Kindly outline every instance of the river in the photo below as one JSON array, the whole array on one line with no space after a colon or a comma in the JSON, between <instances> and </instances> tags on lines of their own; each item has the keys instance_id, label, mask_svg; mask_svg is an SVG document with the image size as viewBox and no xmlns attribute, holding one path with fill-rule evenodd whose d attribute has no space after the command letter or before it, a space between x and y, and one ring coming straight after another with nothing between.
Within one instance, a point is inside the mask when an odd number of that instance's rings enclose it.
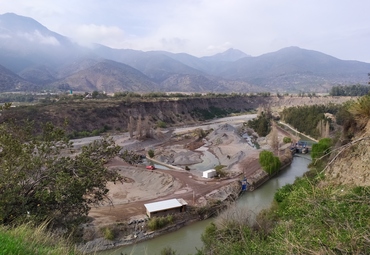
<instances>
[{"instance_id":1,"label":"river","mask_svg":"<svg viewBox=\"0 0 370 255\"><path fill-rule=\"evenodd\" d=\"M166 234L137 244L97 253L100 255L119 255L123 254L138 255L150 255L159 254L162 249L166 247L170 247L176 250L176 254L180 255L195 254L198 248L202 247L201 236L207 225L215 219L208 219L208 220L197 222L182 228L178 231ZM266 208L271 204L275 191L286 184L293 183L297 177L302 176L307 171L307 167L310 162L309 154L307 158L303 157L294 157L292 164L278 175L273 178L254 191L244 193L236 202L236 206L242 210L257 213L262 209Z\"/></svg>"}]
</instances>

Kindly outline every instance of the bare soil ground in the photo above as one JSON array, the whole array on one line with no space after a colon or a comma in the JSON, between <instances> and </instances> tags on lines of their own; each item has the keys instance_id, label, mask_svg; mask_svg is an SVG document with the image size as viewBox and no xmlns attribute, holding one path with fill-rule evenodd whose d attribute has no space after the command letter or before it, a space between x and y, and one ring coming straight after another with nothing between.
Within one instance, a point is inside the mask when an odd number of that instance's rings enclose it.
<instances>
[{"instance_id":1,"label":"bare soil ground","mask_svg":"<svg viewBox=\"0 0 370 255\"><path fill-rule=\"evenodd\" d=\"M165 170L157 169L152 171L147 169L143 166L135 166L129 165L121 159L117 157L108 163L107 167L118 169L120 174L125 178L125 182L116 184L108 183L109 193L112 204L106 204L91 210L89 215L93 220L93 225L98 226L137 219L146 218L146 214L144 204L167 199L178 198L182 198L190 205L204 205L208 197L211 192L218 199L226 199L218 196L222 196L222 191L218 195L216 191L229 184L245 177L249 178L257 172L261 170L258 158L260 151L248 145L244 139L240 137L233 126L223 124L208 136L204 141L193 147L202 146L212 152L218 159L220 164L227 166L226 170L229 177L220 179L209 179L201 177L199 171L193 170L188 171L179 169L173 170ZM120 137L116 141L119 145L125 148L134 149L139 152L145 152L149 148L155 148L159 158L168 158L168 154L174 154L174 165L179 162L193 164L194 159L191 155L198 153L188 149L189 145L195 140L186 135L182 138L175 136L166 135L166 138L160 141L150 141L138 142L126 137ZM267 141L261 145L265 148L268 147Z\"/></svg>"}]
</instances>

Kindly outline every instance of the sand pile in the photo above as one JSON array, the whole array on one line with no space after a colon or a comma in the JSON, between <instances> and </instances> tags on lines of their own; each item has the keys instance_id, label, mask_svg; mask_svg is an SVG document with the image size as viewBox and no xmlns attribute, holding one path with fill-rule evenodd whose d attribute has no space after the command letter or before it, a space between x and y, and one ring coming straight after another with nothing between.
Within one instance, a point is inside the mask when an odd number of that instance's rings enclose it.
<instances>
[{"instance_id":1,"label":"sand pile","mask_svg":"<svg viewBox=\"0 0 370 255\"><path fill-rule=\"evenodd\" d=\"M256 152L256 149L249 145L247 141L239 134L237 128L234 127L228 124L224 124L219 127L212 132L207 136L208 140L207 144L206 144L219 160L221 164L227 166L227 170L238 171L240 170L236 165L252 152Z\"/></svg>"},{"instance_id":2,"label":"sand pile","mask_svg":"<svg viewBox=\"0 0 370 255\"><path fill-rule=\"evenodd\" d=\"M118 183L117 184L109 183L107 186L110 191L109 196L113 198L115 204L122 204L145 199L157 198L160 194L161 196L173 193L181 187L181 183L169 174L158 172L148 170L136 167L131 167L126 166L122 167L115 167L120 170L120 174L126 178L126 182L122 184Z\"/></svg>"}]
</instances>

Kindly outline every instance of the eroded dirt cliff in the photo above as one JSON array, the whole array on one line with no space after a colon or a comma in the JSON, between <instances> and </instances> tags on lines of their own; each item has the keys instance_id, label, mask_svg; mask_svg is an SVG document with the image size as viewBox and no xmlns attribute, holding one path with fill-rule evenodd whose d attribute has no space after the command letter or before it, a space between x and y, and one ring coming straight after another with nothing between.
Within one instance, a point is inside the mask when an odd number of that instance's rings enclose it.
<instances>
[{"instance_id":1,"label":"eroded dirt cliff","mask_svg":"<svg viewBox=\"0 0 370 255\"><path fill-rule=\"evenodd\" d=\"M0 117L0 122L14 117L17 121L27 119L34 120L36 123L51 122L58 126L66 125L67 130L71 132L91 131L104 128L105 130L122 132L127 130L129 120L131 115L136 124L138 119L148 117L149 123L154 129L158 121L163 121L169 126L189 125L194 124L201 120L224 116L230 113L243 112L249 111L257 108L261 105L269 105L276 110L291 106L336 103L342 103L352 99L349 97L297 97L293 96L279 97L274 96L270 97L258 96L229 96L225 97L203 98L169 99L129 102L125 101L109 100L96 101L92 100L59 102L51 104L12 108L3 113Z\"/></svg>"},{"instance_id":2,"label":"eroded dirt cliff","mask_svg":"<svg viewBox=\"0 0 370 255\"><path fill-rule=\"evenodd\" d=\"M332 163L328 167L325 173L329 181L335 184L340 185L344 185L346 184L360 186L369 186L370 184L370 120L364 130L359 133L353 138L351 142L337 149L333 154Z\"/></svg>"}]
</instances>

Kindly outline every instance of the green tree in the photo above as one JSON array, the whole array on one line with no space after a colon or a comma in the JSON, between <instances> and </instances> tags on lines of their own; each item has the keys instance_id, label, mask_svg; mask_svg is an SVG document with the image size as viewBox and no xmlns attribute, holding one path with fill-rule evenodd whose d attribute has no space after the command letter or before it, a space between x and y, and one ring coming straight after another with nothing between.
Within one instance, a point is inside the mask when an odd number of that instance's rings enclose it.
<instances>
[{"instance_id":1,"label":"green tree","mask_svg":"<svg viewBox=\"0 0 370 255\"><path fill-rule=\"evenodd\" d=\"M263 170L267 172L270 175L276 172L280 169L281 165L280 159L278 157L274 156L272 152L264 150L260 152L259 157L259 162L261 165Z\"/></svg>"},{"instance_id":2,"label":"green tree","mask_svg":"<svg viewBox=\"0 0 370 255\"><path fill-rule=\"evenodd\" d=\"M148 152L148 156L151 158L153 158L155 155L154 150L150 149Z\"/></svg>"},{"instance_id":3,"label":"green tree","mask_svg":"<svg viewBox=\"0 0 370 255\"><path fill-rule=\"evenodd\" d=\"M97 91L93 91L92 94L92 98L94 98L94 99L98 97L99 96L99 92Z\"/></svg>"},{"instance_id":4,"label":"green tree","mask_svg":"<svg viewBox=\"0 0 370 255\"><path fill-rule=\"evenodd\" d=\"M32 219L35 223L49 220L52 226L72 228L86 219L90 207L108 199L107 194L109 190L105 187L108 181L122 181L120 175L114 170L109 169L104 166L107 160L118 154L120 148L110 139L104 139L96 141L82 148L81 152L74 156L70 156L73 149L72 143L67 138L64 131L48 123L44 125L40 134L35 136L34 125L30 123L19 125L10 122L0 124L0 223L5 224L19 223L26 219Z\"/></svg>"}]
</instances>

